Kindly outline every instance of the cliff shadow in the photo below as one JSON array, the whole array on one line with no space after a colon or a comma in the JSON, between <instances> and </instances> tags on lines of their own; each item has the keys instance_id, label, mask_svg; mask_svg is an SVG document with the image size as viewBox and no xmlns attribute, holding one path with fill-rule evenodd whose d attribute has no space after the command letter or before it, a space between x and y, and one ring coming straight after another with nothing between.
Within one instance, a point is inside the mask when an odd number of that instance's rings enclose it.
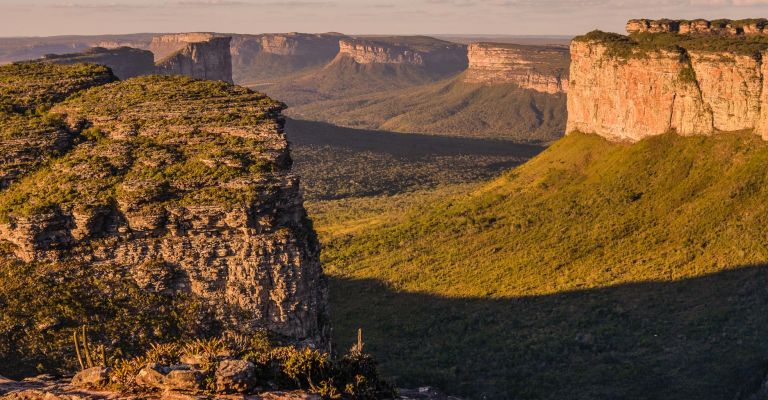
<instances>
[{"instance_id":1,"label":"cliff shadow","mask_svg":"<svg viewBox=\"0 0 768 400\"><path fill-rule=\"evenodd\" d=\"M768 352L768 265L739 268L715 274L680 281L635 283L549 295L499 299L483 298L449 298L427 294L399 292L376 280L359 280L334 277L330 279L334 340L341 351L354 342L356 329L362 326L367 350L380 360L382 371L400 387L434 385L450 393L477 399L736 399L755 391L765 376Z\"/></svg>"},{"instance_id":2,"label":"cliff shadow","mask_svg":"<svg viewBox=\"0 0 768 400\"><path fill-rule=\"evenodd\" d=\"M465 138L344 128L327 123L288 119L286 125L286 133L291 144L295 170L302 179L302 185L308 199L313 200L400 193L406 191L435 187L439 185L473 182L490 179L500 173L523 163L543 151L545 146L522 144L501 140Z\"/></svg>"}]
</instances>

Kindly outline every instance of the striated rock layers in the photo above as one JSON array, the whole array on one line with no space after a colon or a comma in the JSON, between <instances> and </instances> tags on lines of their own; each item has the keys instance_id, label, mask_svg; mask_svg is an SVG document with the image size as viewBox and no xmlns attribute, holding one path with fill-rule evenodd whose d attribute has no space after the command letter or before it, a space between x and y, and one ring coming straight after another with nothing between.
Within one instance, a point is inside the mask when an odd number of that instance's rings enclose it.
<instances>
[{"instance_id":1,"label":"striated rock layers","mask_svg":"<svg viewBox=\"0 0 768 400\"><path fill-rule=\"evenodd\" d=\"M99 47L95 47L80 53L73 53L56 55L56 54L47 55L35 62L63 64L90 63L104 65L110 67L115 75L120 79L126 79L137 76L153 74L156 71L152 52L128 47L119 47L112 49L108 49Z\"/></svg>"},{"instance_id":2,"label":"striated rock layers","mask_svg":"<svg viewBox=\"0 0 768 400\"><path fill-rule=\"evenodd\" d=\"M552 46L531 46L495 43L475 43L470 45L468 49L469 67L464 76L465 82L490 84L507 83L513 83L522 88L550 94L567 92L568 84L569 53L567 48Z\"/></svg>"},{"instance_id":3,"label":"striated rock layers","mask_svg":"<svg viewBox=\"0 0 768 400\"><path fill-rule=\"evenodd\" d=\"M339 39L346 36L334 33L319 34L285 33L287 34L233 35L231 49L233 67L233 77L236 82L251 83L263 81L272 82L277 78L296 72L309 67L324 65L333 59L339 53Z\"/></svg>"},{"instance_id":4,"label":"striated rock layers","mask_svg":"<svg viewBox=\"0 0 768 400\"><path fill-rule=\"evenodd\" d=\"M729 36L752 35L768 35L768 19L755 19L733 20L723 19L711 21L702 19L690 20L677 20L663 19L659 20L639 19L629 20L626 26L627 32L631 34L638 33L677 33L687 35L722 35Z\"/></svg>"},{"instance_id":5,"label":"striated rock layers","mask_svg":"<svg viewBox=\"0 0 768 400\"><path fill-rule=\"evenodd\" d=\"M105 84L113 78L104 67L27 64L0 67L0 89L0 104L11 104L5 114L23 113L24 106L46 105L46 99L27 99L37 90L48 94L46 87L66 93L100 84L63 102L59 95L47 102L54 105L48 119L62 118L52 123L71 145L58 147L59 154L43 165L35 164L8 180L0 196L0 260L29 263L82 264L121 272L141 290L172 295L189 295L202 300L222 329L241 331L264 328L293 339L323 345L328 341L326 285L319 260L319 246L304 209L298 178L290 173L291 162L281 114L284 105L258 93L218 81L202 81L181 77L152 76ZM0 154L6 154L30 133L25 130L0 136ZM12 79L26 79L31 90L24 90ZM25 75L15 69L26 68Z\"/></svg>"},{"instance_id":6,"label":"striated rock layers","mask_svg":"<svg viewBox=\"0 0 768 400\"><path fill-rule=\"evenodd\" d=\"M426 37L371 37L369 38L343 39L339 40L339 57L346 57L361 65L376 64L383 64L406 65L421 67L428 71L441 74L449 74L464 70L468 64L465 46Z\"/></svg>"},{"instance_id":7,"label":"striated rock layers","mask_svg":"<svg viewBox=\"0 0 768 400\"><path fill-rule=\"evenodd\" d=\"M674 131L681 135L708 135L722 131L753 130L768 140L768 66L765 62L768 50L761 45L744 47L738 52L721 51L700 47L684 48L686 41L672 47L651 47L635 43L619 35L593 33L576 39L572 42L567 132L578 131L597 134L618 141L636 141L646 137Z\"/></svg>"},{"instance_id":8,"label":"striated rock layers","mask_svg":"<svg viewBox=\"0 0 768 400\"><path fill-rule=\"evenodd\" d=\"M232 60L230 50L231 37L214 37L206 41L189 43L179 50L169 55L157 62L157 73L165 75L182 75L200 79L219 80L232 83Z\"/></svg>"},{"instance_id":9,"label":"striated rock layers","mask_svg":"<svg viewBox=\"0 0 768 400\"><path fill-rule=\"evenodd\" d=\"M152 37L147 49L153 53L156 61L162 60L172 54L181 50L191 43L196 43L209 41L215 37L214 33L196 32L192 32L188 33L182 33L161 35Z\"/></svg>"}]
</instances>

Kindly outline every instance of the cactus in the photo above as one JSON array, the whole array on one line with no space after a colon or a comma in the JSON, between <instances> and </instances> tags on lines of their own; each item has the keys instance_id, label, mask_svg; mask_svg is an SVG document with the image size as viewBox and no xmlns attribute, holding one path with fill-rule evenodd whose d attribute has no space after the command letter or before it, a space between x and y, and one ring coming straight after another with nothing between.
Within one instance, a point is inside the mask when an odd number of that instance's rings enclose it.
<instances>
[{"instance_id":1,"label":"cactus","mask_svg":"<svg viewBox=\"0 0 768 400\"><path fill-rule=\"evenodd\" d=\"M363 338L362 328L358 328L357 335L357 343L352 347L351 351L358 354L363 354L363 349L364 345Z\"/></svg>"},{"instance_id":2,"label":"cactus","mask_svg":"<svg viewBox=\"0 0 768 400\"><path fill-rule=\"evenodd\" d=\"M79 339L77 329L73 333L73 340L77 357L81 370L84 370L98 365L107 366L105 347L101 344L92 352L89 346L87 331L87 326L81 326L81 334ZM97 360L98 364L94 364L94 360Z\"/></svg>"}]
</instances>

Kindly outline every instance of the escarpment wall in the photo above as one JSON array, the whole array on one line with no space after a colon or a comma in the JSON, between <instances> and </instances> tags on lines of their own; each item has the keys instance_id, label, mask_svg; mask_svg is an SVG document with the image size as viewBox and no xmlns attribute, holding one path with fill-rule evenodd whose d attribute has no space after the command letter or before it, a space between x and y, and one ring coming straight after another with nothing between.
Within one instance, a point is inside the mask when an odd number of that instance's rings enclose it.
<instances>
[{"instance_id":1,"label":"escarpment wall","mask_svg":"<svg viewBox=\"0 0 768 400\"><path fill-rule=\"evenodd\" d=\"M674 131L682 135L709 135L721 131L753 130L764 138L768 138L768 98L766 52L750 55L743 55L718 51L648 50L620 55L614 53L610 44L595 40L575 40L571 46L571 59L567 132L578 131L597 134L616 141L636 141L646 137Z\"/></svg>"},{"instance_id":2,"label":"escarpment wall","mask_svg":"<svg viewBox=\"0 0 768 400\"><path fill-rule=\"evenodd\" d=\"M417 66L427 71L439 74L447 74L465 70L468 64L466 46L441 41L431 38L423 38L425 43L411 44L407 39L400 41L395 38L376 39L360 38L356 39L344 38L339 41L339 52L338 57L348 57L358 64L385 64Z\"/></svg>"},{"instance_id":3,"label":"escarpment wall","mask_svg":"<svg viewBox=\"0 0 768 400\"><path fill-rule=\"evenodd\" d=\"M323 65L331 61L339 53L339 40L344 35L331 33L323 34L286 33L288 34L238 35L233 35L230 48L232 56L233 72L233 78L236 82L245 84L257 82L274 82L275 79L309 67Z\"/></svg>"},{"instance_id":4,"label":"escarpment wall","mask_svg":"<svg viewBox=\"0 0 768 400\"><path fill-rule=\"evenodd\" d=\"M178 51L184 48L191 43L205 42L212 39L216 36L211 33L191 32L193 33L183 33L162 35L153 37L150 42L148 48L154 55L156 61L161 60Z\"/></svg>"},{"instance_id":5,"label":"escarpment wall","mask_svg":"<svg viewBox=\"0 0 768 400\"><path fill-rule=\"evenodd\" d=\"M165 75L184 75L200 79L219 80L232 83L232 59L230 51L230 37L215 37L203 42L195 42L186 44L183 48L169 55L157 63L157 73Z\"/></svg>"},{"instance_id":6,"label":"escarpment wall","mask_svg":"<svg viewBox=\"0 0 768 400\"><path fill-rule=\"evenodd\" d=\"M569 52L567 48L556 47L530 46L489 43L474 43L469 46L468 51L469 66L464 76L465 81L471 83L513 83L523 88L551 94L567 92L568 86L568 76Z\"/></svg>"},{"instance_id":7,"label":"escarpment wall","mask_svg":"<svg viewBox=\"0 0 768 400\"><path fill-rule=\"evenodd\" d=\"M36 116L20 112L22 106L53 105L51 112L64 122L53 125L51 132L69 135L69 144L56 147L61 153L44 164L30 163L0 186L0 261L69 265L101 266L131 278L140 290L171 296L190 296L202 300L221 328L245 333L261 327L294 340L325 346L329 339L327 289L319 258L320 247L304 208L298 177L292 174L288 143L283 130L282 104L247 89L216 81L201 81L179 76L148 76L107 84L115 79L105 67L29 64L0 67L0 100L15 107L0 110L0 155L16 149L20 138L4 134L10 120L22 126L37 125ZM51 101L28 100L38 90ZM92 88L63 102L64 95ZM36 76L48 79L44 87ZM211 329L201 322L200 332ZM37 140L29 129L23 134Z\"/></svg>"},{"instance_id":8,"label":"escarpment wall","mask_svg":"<svg viewBox=\"0 0 768 400\"><path fill-rule=\"evenodd\" d=\"M409 64L422 66L426 63L422 54L405 47L395 46L387 46L370 42L351 39L342 39L339 43L339 53L351 57L356 62L360 64Z\"/></svg>"}]
</instances>

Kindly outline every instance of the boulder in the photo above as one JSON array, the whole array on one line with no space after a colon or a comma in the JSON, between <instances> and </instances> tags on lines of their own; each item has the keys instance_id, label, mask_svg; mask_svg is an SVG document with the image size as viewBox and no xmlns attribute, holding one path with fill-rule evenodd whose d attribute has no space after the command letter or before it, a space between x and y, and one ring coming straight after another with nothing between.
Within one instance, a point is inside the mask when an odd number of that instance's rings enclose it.
<instances>
[{"instance_id":1,"label":"boulder","mask_svg":"<svg viewBox=\"0 0 768 400\"><path fill-rule=\"evenodd\" d=\"M109 368L102 366L98 366L83 370L76 374L72 379L71 384L76 387L83 388L96 388L105 386L108 382Z\"/></svg>"},{"instance_id":2,"label":"boulder","mask_svg":"<svg viewBox=\"0 0 768 400\"><path fill-rule=\"evenodd\" d=\"M203 376L202 371L193 369L176 369L171 371L166 375L164 377L162 383L164 387L170 390L188 391L192 391L192 392L200 390Z\"/></svg>"},{"instance_id":3,"label":"boulder","mask_svg":"<svg viewBox=\"0 0 768 400\"><path fill-rule=\"evenodd\" d=\"M216 390L221 393L245 393L251 390L255 383L255 367L253 363L245 360L224 360L219 365L215 373L216 383Z\"/></svg>"},{"instance_id":4,"label":"boulder","mask_svg":"<svg viewBox=\"0 0 768 400\"><path fill-rule=\"evenodd\" d=\"M141 369L135 378L135 383L140 386L150 388L162 388L165 375L168 371L167 369L155 363L149 363L147 366Z\"/></svg>"}]
</instances>

